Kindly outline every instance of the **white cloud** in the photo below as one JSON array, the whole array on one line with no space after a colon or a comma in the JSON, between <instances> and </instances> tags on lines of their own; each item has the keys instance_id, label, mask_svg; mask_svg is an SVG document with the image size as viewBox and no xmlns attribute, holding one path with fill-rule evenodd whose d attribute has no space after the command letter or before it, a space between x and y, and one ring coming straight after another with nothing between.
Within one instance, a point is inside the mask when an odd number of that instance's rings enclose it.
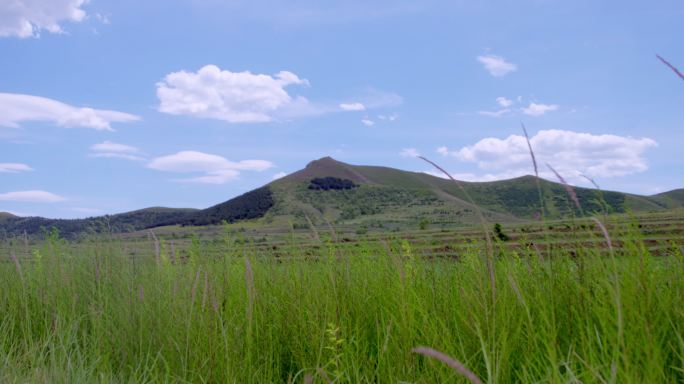
<instances>
[{"instance_id":1,"label":"white cloud","mask_svg":"<svg viewBox=\"0 0 684 384\"><path fill-rule=\"evenodd\" d=\"M203 175L191 178L177 179L174 181L216 184L223 184L239 177L241 171L263 171L271 168L275 165L269 161L263 160L246 160L235 162L228 160L222 156L193 151L182 151L175 154L159 157L150 161L147 166L152 169L169 172L182 173L203 173Z\"/></svg>"},{"instance_id":2,"label":"white cloud","mask_svg":"<svg viewBox=\"0 0 684 384\"><path fill-rule=\"evenodd\" d=\"M414 148L405 148L401 150L400 155L402 157L416 157L420 156L419 152Z\"/></svg>"},{"instance_id":3,"label":"white cloud","mask_svg":"<svg viewBox=\"0 0 684 384\"><path fill-rule=\"evenodd\" d=\"M212 171L202 176L187 178L179 179L175 179L174 181L186 183L193 183L214 184L218 185L223 184L238 179L240 174L237 170L227 169L226 170Z\"/></svg>"},{"instance_id":4,"label":"white cloud","mask_svg":"<svg viewBox=\"0 0 684 384\"><path fill-rule=\"evenodd\" d=\"M0 173L16 173L21 172L32 171L33 169L29 166L25 164L19 163L0 163Z\"/></svg>"},{"instance_id":5,"label":"white cloud","mask_svg":"<svg viewBox=\"0 0 684 384\"><path fill-rule=\"evenodd\" d=\"M520 174L512 173L501 173L493 174L489 173L480 175L472 173L457 172L453 172L447 171L454 179L462 181L475 182L487 182L505 179L508 179L520 176ZM426 170L421 172L444 179L448 179L448 177L442 172L438 170Z\"/></svg>"},{"instance_id":6,"label":"white cloud","mask_svg":"<svg viewBox=\"0 0 684 384\"><path fill-rule=\"evenodd\" d=\"M344 110L345 111L363 111L366 109L364 104L357 102L353 102L355 103L343 103L339 104L340 109Z\"/></svg>"},{"instance_id":7,"label":"white cloud","mask_svg":"<svg viewBox=\"0 0 684 384\"><path fill-rule=\"evenodd\" d=\"M361 121L364 125L370 127L375 125L375 122L372 120L366 117L367 118L363 118Z\"/></svg>"},{"instance_id":8,"label":"white cloud","mask_svg":"<svg viewBox=\"0 0 684 384\"><path fill-rule=\"evenodd\" d=\"M67 200L65 198L55 194L49 192L38 190L29 190L27 191L18 191L14 192L0 193L0 201L21 202L49 203L59 202Z\"/></svg>"},{"instance_id":9,"label":"white cloud","mask_svg":"<svg viewBox=\"0 0 684 384\"><path fill-rule=\"evenodd\" d=\"M477 60L484 65L484 68L493 76L497 77L501 77L506 75L517 70L517 65L506 61L503 57L495 55L482 55L477 57Z\"/></svg>"},{"instance_id":10,"label":"white cloud","mask_svg":"<svg viewBox=\"0 0 684 384\"><path fill-rule=\"evenodd\" d=\"M522 108L523 113L530 116L539 116L543 115L548 112L558 110L559 106L555 104L544 104L531 102L528 107Z\"/></svg>"},{"instance_id":11,"label":"white cloud","mask_svg":"<svg viewBox=\"0 0 684 384\"><path fill-rule=\"evenodd\" d=\"M116 122L129 122L139 120L139 117L131 114L115 111L72 106L52 99L36 96L20 94L0 93L0 126L17 128L22 121L39 121L52 122L63 127L82 127L100 130L112 130L110 124Z\"/></svg>"},{"instance_id":12,"label":"white cloud","mask_svg":"<svg viewBox=\"0 0 684 384\"><path fill-rule=\"evenodd\" d=\"M97 144L95 144L89 148L93 151L89 154L90 157L103 158L116 158L137 161L141 161L145 159L139 155L140 150L136 147L109 141L105 141Z\"/></svg>"},{"instance_id":13,"label":"white cloud","mask_svg":"<svg viewBox=\"0 0 684 384\"><path fill-rule=\"evenodd\" d=\"M85 11L81 7L86 4L88 0L8 0L0 2L0 37L8 37L12 36L22 38L35 37L39 37L41 31L45 30L51 33L64 33L59 23L63 21L79 22L85 19L87 15Z\"/></svg>"},{"instance_id":14,"label":"white cloud","mask_svg":"<svg viewBox=\"0 0 684 384\"><path fill-rule=\"evenodd\" d=\"M501 107L506 108L510 107L513 103L513 101L504 97L498 97L497 96L496 101Z\"/></svg>"},{"instance_id":15,"label":"white cloud","mask_svg":"<svg viewBox=\"0 0 684 384\"><path fill-rule=\"evenodd\" d=\"M286 172L279 172L275 174L274 174L272 178L272 180L276 180L284 177L288 175L287 174Z\"/></svg>"},{"instance_id":16,"label":"white cloud","mask_svg":"<svg viewBox=\"0 0 684 384\"><path fill-rule=\"evenodd\" d=\"M141 161L145 160L145 158L141 156L129 154L121 153L92 153L88 155L90 156L88 157L100 158L112 158L129 160L136 161Z\"/></svg>"},{"instance_id":17,"label":"white cloud","mask_svg":"<svg viewBox=\"0 0 684 384\"><path fill-rule=\"evenodd\" d=\"M135 153L140 152L138 148L133 146L117 143L109 141L104 141L104 142L92 145L90 148L92 151L99 152L129 153Z\"/></svg>"},{"instance_id":18,"label":"white cloud","mask_svg":"<svg viewBox=\"0 0 684 384\"><path fill-rule=\"evenodd\" d=\"M491 117L501 117L511 112L511 110L507 108L495 111L478 111L476 112L480 115Z\"/></svg>"},{"instance_id":19,"label":"white cloud","mask_svg":"<svg viewBox=\"0 0 684 384\"><path fill-rule=\"evenodd\" d=\"M447 147L445 146L441 146L436 149L436 152L441 155L446 156L449 154L449 151Z\"/></svg>"},{"instance_id":20,"label":"white cloud","mask_svg":"<svg viewBox=\"0 0 684 384\"><path fill-rule=\"evenodd\" d=\"M496 118L504 116L514 112L510 108L515 102L502 96L496 98L496 102L501 108L497 110L493 111L489 111L485 110L477 111L477 114L490 117L496 117Z\"/></svg>"},{"instance_id":21,"label":"white cloud","mask_svg":"<svg viewBox=\"0 0 684 384\"><path fill-rule=\"evenodd\" d=\"M282 117L292 117L315 113L315 108L311 106L305 97L292 97L284 88L290 85L309 85L308 81L290 72L282 71L273 76L262 74L254 74L248 71L242 72L233 72L221 69L214 65L206 65L197 72L180 71L168 74L161 82L157 83L157 95L160 101L159 111L164 113L222 120L231 123L255 123L272 121Z\"/></svg>"},{"instance_id":22,"label":"white cloud","mask_svg":"<svg viewBox=\"0 0 684 384\"><path fill-rule=\"evenodd\" d=\"M575 182L582 182L581 174L596 178L618 177L648 170L648 164L643 155L646 150L657 146L656 142L649 138L636 138L605 134L599 135L562 130L544 130L531 137L530 141L539 164L548 163L562 174ZM525 137L521 135L512 135L504 139L494 138L486 138L474 144L451 152L445 147L438 148L438 153L451 155L462 161L475 163L482 170L488 171L492 178L509 178L532 173L531 159ZM542 176L553 179L553 173L542 169Z\"/></svg>"},{"instance_id":23,"label":"white cloud","mask_svg":"<svg viewBox=\"0 0 684 384\"><path fill-rule=\"evenodd\" d=\"M377 115L378 119L386 121L392 122L398 119L398 115L397 114L394 114L390 115Z\"/></svg>"}]
</instances>

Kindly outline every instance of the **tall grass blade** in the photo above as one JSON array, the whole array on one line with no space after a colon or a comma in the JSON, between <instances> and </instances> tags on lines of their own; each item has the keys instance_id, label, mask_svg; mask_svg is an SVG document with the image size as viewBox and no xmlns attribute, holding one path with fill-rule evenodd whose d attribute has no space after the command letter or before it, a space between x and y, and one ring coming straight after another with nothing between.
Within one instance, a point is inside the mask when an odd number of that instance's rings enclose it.
<instances>
[{"instance_id":1,"label":"tall grass blade","mask_svg":"<svg viewBox=\"0 0 684 384\"><path fill-rule=\"evenodd\" d=\"M560 182L564 187L567 193L577 208L577 209L581 211L581 205L577 195L573 187L569 184L567 182L560 173L555 170L552 166L547 163L547 167L552 171Z\"/></svg>"},{"instance_id":2,"label":"tall grass blade","mask_svg":"<svg viewBox=\"0 0 684 384\"><path fill-rule=\"evenodd\" d=\"M684 74L681 72L673 65L662 57L660 55L656 54L656 57L664 64L668 67L679 77L683 80L684 80Z\"/></svg>"},{"instance_id":3,"label":"tall grass blade","mask_svg":"<svg viewBox=\"0 0 684 384\"><path fill-rule=\"evenodd\" d=\"M471 371L463 364L457 360L441 352L431 348L425 347L419 347L412 350L412 352L433 358L438 360L446 364L467 379L474 384L482 384L482 381Z\"/></svg>"}]
</instances>

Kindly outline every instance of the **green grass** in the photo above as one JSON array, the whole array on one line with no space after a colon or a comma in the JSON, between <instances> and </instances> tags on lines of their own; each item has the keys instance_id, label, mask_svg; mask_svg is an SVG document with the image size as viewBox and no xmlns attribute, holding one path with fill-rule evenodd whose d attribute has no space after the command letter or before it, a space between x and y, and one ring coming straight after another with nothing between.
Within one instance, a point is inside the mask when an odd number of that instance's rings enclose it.
<instances>
[{"instance_id":1,"label":"green grass","mask_svg":"<svg viewBox=\"0 0 684 384\"><path fill-rule=\"evenodd\" d=\"M0 256L0 383L40 382L51 383L96 382L127 383L162 382L227 382L234 383L301 382L310 374L316 382L466 382L443 363L410 352L419 345L435 348L457 359L485 382L675 383L684 381L684 256L675 244L655 258L636 234L622 239L612 258L604 247L580 245L552 249L552 254L542 256L532 247L513 250L495 243L495 290L486 266L487 247L475 244L450 258L421 258L411 244L401 238L360 241L349 247L326 240L306 256L296 240L286 245L288 258L276 258L270 252L249 244L238 244L233 234L212 242L195 241L181 257L166 241L148 243L145 255L131 256L126 242L96 238L85 244L68 243L53 236L40 245L4 243Z\"/></svg>"}]
</instances>

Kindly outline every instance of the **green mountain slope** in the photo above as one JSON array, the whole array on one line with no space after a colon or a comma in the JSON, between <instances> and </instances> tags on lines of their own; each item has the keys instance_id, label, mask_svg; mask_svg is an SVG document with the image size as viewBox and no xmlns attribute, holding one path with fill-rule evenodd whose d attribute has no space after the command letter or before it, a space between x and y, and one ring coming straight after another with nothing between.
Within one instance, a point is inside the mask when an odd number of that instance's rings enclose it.
<instances>
[{"instance_id":1,"label":"green mountain slope","mask_svg":"<svg viewBox=\"0 0 684 384\"><path fill-rule=\"evenodd\" d=\"M318 214L328 220L355 223L367 221L399 221L408 222L428 219L433 222L444 222L470 224L477 220L476 213L478 209L489 219L503 222L532 219L541 214L539 188L541 188L545 209L544 215L549 218L558 218L573 214L578 215L597 212L654 211L662 210L665 206L661 199L609 191L599 191L582 188L574 188L581 205L581 211L569 200L565 186L531 176L526 176L508 180L489 182L455 182L427 174L375 166L353 166L327 157L311 162L306 168L270 185L276 196L276 203L269 215L274 221L277 217L287 217L291 220L301 218L304 213L311 218ZM332 176L351 180L360 185L358 189L340 191L313 191L306 189L307 182L310 178Z\"/></svg>"},{"instance_id":2,"label":"green mountain slope","mask_svg":"<svg viewBox=\"0 0 684 384\"><path fill-rule=\"evenodd\" d=\"M40 232L41 228L56 227L66 236L75 236L82 233L127 232L167 225L207 225L244 220L257 219L269 224L298 225L306 226L309 222L375 226L392 228L415 225L421 221L427 220L434 224L469 225L477 222L480 213L489 221L514 222L534 219L541 214L539 188L543 199L545 218L556 218L607 211L611 213L656 211L684 206L684 189L649 197L610 191L574 188L582 209L577 209L568 196L565 185L529 176L494 182L455 182L423 173L411 172L386 167L350 165L327 157L311 162L303 169L250 192L203 210L163 208L152 208L116 215L74 220L62 220L38 218L19 218L8 214L0 216L0 234L11 235Z\"/></svg>"},{"instance_id":3,"label":"green mountain slope","mask_svg":"<svg viewBox=\"0 0 684 384\"><path fill-rule=\"evenodd\" d=\"M676 189L674 190L658 194L653 197L667 206L668 208L673 207L679 207L684 205L684 189Z\"/></svg>"}]
</instances>

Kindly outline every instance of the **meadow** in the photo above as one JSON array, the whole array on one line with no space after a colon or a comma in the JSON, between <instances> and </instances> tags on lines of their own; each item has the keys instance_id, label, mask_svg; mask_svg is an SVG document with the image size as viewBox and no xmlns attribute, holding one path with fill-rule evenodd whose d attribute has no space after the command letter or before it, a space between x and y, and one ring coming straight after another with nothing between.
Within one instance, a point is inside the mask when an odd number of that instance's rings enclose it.
<instances>
[{"instance_id":1,"label":"meadow","mask_svg":"<svg viewBox=\"0 0 684 384\"><path fill-rule=\"evenodd\" d=\"M283 233L278 242L263 241L277 236L250 237L250 231L232 226L219 227L208 237L195 236L185 229L186 238L163 230L134 237L101 236L71 243L50 232L43 240L11 239L2 244L0 260L0 382L205 383L324 383L365 382L398 383L476 382L625 383L675 383L684 381L684 261L679 213L676 217L604 218L606 226L593 221L535 224L508 229L511 240L487 239L475 228L460 231L430 230L396 233L343 234L326 229ZM660 236L657 228L670 228Z\"/></svg>"}]
</instances>

